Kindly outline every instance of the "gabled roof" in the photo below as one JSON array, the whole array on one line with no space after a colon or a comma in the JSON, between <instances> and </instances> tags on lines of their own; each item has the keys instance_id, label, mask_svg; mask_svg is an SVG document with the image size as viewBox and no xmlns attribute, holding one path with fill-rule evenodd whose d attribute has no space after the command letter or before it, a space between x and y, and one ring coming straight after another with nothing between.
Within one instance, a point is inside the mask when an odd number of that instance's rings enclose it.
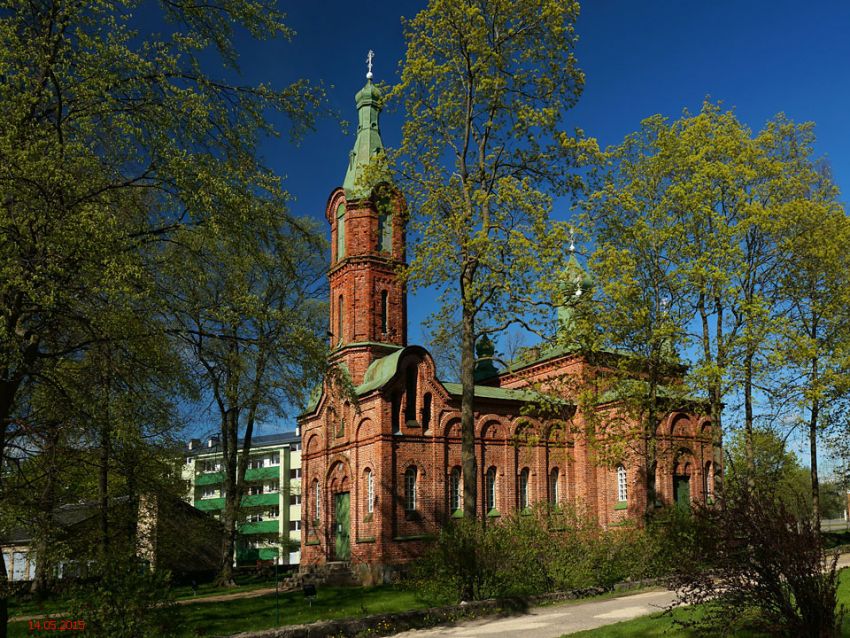
<instances>
[{"instance_id":1,"label":"gabled roof","mask_svg":"<svg viewBox=\"0 0 850 638\"><path fill-rule=\"evenodd\" d=\"M363 382L355 388L356 395L361 396L385 386L395 377L399 370L399 363L406 354L413 352L427 355L427 350L420 346L408 346L372 362L365 373ZM523 390L506 389L482 385L474 385L474 397L485 399L518 402L534 402L544 400L552 402L552 398L533 391ZM313 392L304 414L310 414L316 410L322 395L323 386L318 386ZM458 383L448 383L435 379L446 391L450 396L459 397L462 393L462 385ZM347 374L347 369L342 363L343 374Z\"/></svg>"}]
</instances>

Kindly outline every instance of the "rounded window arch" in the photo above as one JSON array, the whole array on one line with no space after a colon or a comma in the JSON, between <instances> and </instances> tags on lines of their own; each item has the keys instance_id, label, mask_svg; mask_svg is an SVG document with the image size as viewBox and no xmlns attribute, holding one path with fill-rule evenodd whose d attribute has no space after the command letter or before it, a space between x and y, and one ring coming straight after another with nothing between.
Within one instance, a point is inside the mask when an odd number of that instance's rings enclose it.
<instances>
[{"instance_id":1,"label":"rounded window arch","mask_svg":"<svg viewBox=\"0 0 850 638\"><path fill-rule=\"evenodd\" d=\"M418 474L416 466L409 466L405 472L404 479L405 501L404 503L406 512L411 512L416 511L418 498L417 491L417 476Z\"/></svg>"}]
</instances>

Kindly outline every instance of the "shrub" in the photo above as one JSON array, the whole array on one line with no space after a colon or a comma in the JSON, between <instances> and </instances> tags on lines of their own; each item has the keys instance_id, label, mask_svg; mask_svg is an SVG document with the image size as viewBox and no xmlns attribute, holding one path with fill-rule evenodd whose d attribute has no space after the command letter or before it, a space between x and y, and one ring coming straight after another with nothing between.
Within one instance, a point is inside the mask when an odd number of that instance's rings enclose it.
<instances>
[{"instance_id":1,"label":"shrub","mask_svg":"<svg viewBox=\"0 0 850 638\"><path fill-rule=\"evenodd\" d=\"M811 517L798 518L799 507L790 508L787 503L768 495L742 493L727 500L725 509L700 509L695 513L698 556L682 561L676 579L680 602L688 604L707 603L704 614L690 624L718 635L730 635L740 628L730 619L745 618L747 628L764 631L772 635L826 638L839 635L843 609L836 611L837 597L836 553L825 549L820 531Z\"/></svg>"},{"instance_id":2,"label":"shrub","mask_svg":"<svg viewBox=\"0 0 850 638\"><path fill-rule=\"evenodd\" d=\"M73 587L70 592L69 609L73 618L85 621L85 635L97 638L167 638L174 635L179 626L179 607L174 604L170 591L168 572L151 572L144 562L131 558L90 566L88 582Z\"/></svg>"},{"instance_id":3,"label":"shrub","mask_svg":"<svg viewBox=\"0 0 850 638\"><path fill-rule=\"evenodd\" d=\"M506 516L498 523L454 519L443 530L429 551L413 568L412 577L416 590L428 601L438 603L472 599L520 597L549 592L599 587L608 588L623 580L648 578L667 574L678 561L678 550L670 545L674 542L687 546L682 539L691 535L687 514L665 514L646 528L627 525L608 531L602 531L592 519L571 508L551 513L544 507L537 507L530 514Z\"/></svg>"}]
</instances>

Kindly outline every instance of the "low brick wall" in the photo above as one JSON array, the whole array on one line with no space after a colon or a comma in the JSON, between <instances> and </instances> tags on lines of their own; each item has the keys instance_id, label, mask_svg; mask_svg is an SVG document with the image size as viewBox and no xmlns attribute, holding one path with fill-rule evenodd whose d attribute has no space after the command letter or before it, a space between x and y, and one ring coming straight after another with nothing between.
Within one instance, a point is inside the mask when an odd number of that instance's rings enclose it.
<instances>
[{"instance_id":1,"label":"low brick wall","mask_svg":"<svg viewBox=\"0 0 850 638\"><path fill-rule=\"evenodd\" d=\"M426 628L484 616L499 615L508 615L524 611L530 606L550 602L583 598L604 593L603 588L588 588L588 589L565 592L558 592L525 598L477 601L456 605L395 613L370 615L359 618L324 621L301 625L295 625L254 632L246 632L232 635L228 638L361 638L391 635L405 630Z\"/></svg>"}]
</instances>

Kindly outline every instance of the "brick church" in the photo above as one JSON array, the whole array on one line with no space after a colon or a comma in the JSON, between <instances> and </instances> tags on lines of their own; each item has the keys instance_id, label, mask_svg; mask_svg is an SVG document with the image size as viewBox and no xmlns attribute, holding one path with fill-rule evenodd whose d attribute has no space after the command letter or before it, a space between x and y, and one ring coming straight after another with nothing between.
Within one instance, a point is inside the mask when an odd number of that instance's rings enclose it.
<instances>
[{"instance_id":1,"label":"brick church","mask_svg":"<svg viewBox=\"0 0 850 638\"><path fill-rule=\"evenodd\" d=\"M365 579L382 579L392 566L416 558L443 523L462 513L461 433L460 429L461 385L441 381L433 359L425 348L407 343L407 297L397 269L405 263L404 197L388 187L363 188L365 168L382 147L378 123L380 92L370 79L356 95L358 129L343 185L332 192L325 208L331 232L329 367L337 371L315 392L299 423L302 439L302 565L350 560ZM478 473L477 511L489 522L541 503L578 506L605 528L644 513L647 473L654 482L658 503L701 501L711 498L717 456L708 419L679 410L665 414L657 427L657 466L648 474L640 453L624 452L622 457L602 463L582 432L586 417L565 399L562 418L534 418L523 414L523 407L540 399L531 387L565 378L586 378L590 364L578 353L562 349L546 351L499 375L491 363L479 364L475 394L475 448ZM604 420L622 418L615 402L597 404L595 416ZM586 276L577 285L588 287ZM570 266L580 269L573 256Z\"/></svg>"}]
</instances>

